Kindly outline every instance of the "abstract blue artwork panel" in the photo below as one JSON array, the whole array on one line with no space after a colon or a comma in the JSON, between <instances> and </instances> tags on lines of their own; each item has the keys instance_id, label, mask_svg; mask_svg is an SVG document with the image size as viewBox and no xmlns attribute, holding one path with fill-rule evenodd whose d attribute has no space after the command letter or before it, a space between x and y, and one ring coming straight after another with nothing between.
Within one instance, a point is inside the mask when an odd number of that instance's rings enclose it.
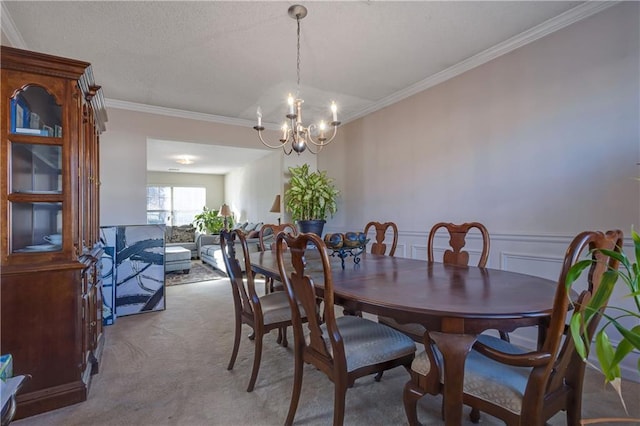
<instances>
[{"instance_id":1,"label":"abstract blue artwork panel","mask_svg":"<svg viewBox=\"0 0 640 426\"><path fill-rule=\"evenodd\" d=\"M115 297L116 279L115 256L115 251L116 227L101 227L101 240L104 245L104 250L102 258L102 290L103 312L103 325L113 325L116 319L115 310Z\"/></svg>"},{"instance_id":2,"label":"abstract blue artwork panel","mask_svg":"<svg viewBox=\"0 0 640 426\"><path fill-rule=\"evenodd\" d=\"M115 262L116 271L115 310L117 316L122 316L165 309L164 252L164 225L133 225L116 227Z\"/></svg>"},{"instance_id":3,"label":"abstract blue artwork panel","mask_svg":"<svg viewBox=\"0 0 640 426\"><path fill-rule=\"evenodd\" d=\"M131 225L125 226L101 227L101 233L102 241L105 246L105 253L103 257L103 298L105 325L113 324L116 317L161 310L165 310L164 251L164 244L165 225Z\"/></svg>"}]
</instances>

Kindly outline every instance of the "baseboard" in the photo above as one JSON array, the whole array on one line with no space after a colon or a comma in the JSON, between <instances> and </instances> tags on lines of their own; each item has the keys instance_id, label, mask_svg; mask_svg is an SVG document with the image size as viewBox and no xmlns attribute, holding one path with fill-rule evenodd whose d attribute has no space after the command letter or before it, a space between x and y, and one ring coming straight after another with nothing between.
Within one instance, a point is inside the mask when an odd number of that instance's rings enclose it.
<instances>
[{"instance_id":1,"label":"baseboard","mask_svg":"<svg viewBox=\"0 0 640 426\"><path fill-rule=\"evenodd\" d=\"M27 393L21 392L17 397L17 409L15 419L20 419L67 406L87 400L88 386L81 380L78 381Z\"/></svg>"}]
</instances>

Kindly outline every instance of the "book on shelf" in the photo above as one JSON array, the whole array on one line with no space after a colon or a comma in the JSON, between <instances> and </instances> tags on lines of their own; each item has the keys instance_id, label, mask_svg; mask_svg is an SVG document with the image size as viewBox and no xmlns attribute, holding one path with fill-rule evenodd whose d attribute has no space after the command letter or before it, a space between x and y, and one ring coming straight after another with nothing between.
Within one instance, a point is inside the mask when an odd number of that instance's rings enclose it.
<instances>
[{"instance_id":1,"label":"book on shelf","mask_svg":"<svg viewBox=\"0 0 640 426\"><path fill-rule=\"evenodd\" d=\"M18 134L39 135L44 136L48 136L48 134L47 130L40 129L22 128L16 128L14 132Z\"/></svg>"}]
</instances>

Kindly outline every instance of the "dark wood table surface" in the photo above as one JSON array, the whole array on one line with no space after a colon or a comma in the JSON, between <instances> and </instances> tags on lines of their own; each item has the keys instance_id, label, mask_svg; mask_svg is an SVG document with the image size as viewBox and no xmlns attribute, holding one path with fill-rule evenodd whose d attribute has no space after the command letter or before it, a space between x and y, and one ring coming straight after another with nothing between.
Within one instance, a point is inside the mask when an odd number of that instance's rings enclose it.
<instances>
[{"instance_id":1,"label":"dark wood table surface","mask_svg":"<svg viewBox=\"0 0 640 426\"><path fill-rule=\"evenodd\" d=\"M462 267L411 259L366 254L362 254L360 263L356 266L350 258L345 261L345 269L341 268L339 259L332 257L332 275L334 284L335 302L347 308L395 318L400 322L410 322L423 324L443 355L445 383L445 417L447 425L460 425L462 418L462 391L465 359L478 334L489 329L512 331L518 327L542 324L550 316L557 283L543 278L501 270L473 267ZM254 271L279 280L280 276L277 266L275 252L267 251L251 254L251 263ZM321 265L314 261L314 253L310 249L307 253L307 267L321 296L322 292Z\"/></svg>"}]
</instances>

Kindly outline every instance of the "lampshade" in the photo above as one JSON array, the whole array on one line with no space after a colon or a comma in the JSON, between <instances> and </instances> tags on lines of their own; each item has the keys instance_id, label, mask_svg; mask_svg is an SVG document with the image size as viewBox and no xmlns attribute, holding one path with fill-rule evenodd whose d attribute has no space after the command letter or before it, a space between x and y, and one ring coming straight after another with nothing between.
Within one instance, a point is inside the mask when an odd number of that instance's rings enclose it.
<instances>
[{"instance_id":1,"label":"lampshade","mask_svg":"<svg viewBox=\"0 0 640 426\"><path fill-rule=\"evenodd\" d=\"M221 216L227 217L232 215L231 211L228 205L226 203L222 205L219 211L218 215Z\"/></svg>"},{"instance_id":2,"label":"lampshade","mask_svg":"<svg viewBox=\"0 0 640 426\"><path fill-rule=\"evenodd\" d=\"M275 213L279 213L281 212L280 205L281 204L280 199L280 194L276 195L276 196L272 206L270 210L270 212Z\"/></svg>"}]
</instances>

